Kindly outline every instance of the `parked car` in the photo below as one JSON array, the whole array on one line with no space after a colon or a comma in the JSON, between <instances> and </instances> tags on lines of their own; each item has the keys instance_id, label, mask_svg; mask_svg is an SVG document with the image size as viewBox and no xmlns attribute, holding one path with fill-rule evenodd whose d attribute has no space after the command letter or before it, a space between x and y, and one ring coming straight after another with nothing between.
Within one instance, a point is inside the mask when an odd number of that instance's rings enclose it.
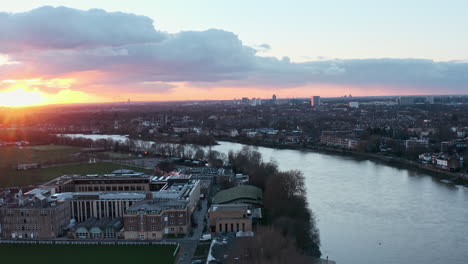
<instances>
[{"instance_id":1,"label":"parked car","mask_svg":"<svg viewBox=\"0 0 468 264\"><path fill-rule=\"evenodd\" d=\"M205 234L201 236L200 241L208 241L212 239L212 238L211 234Z\"/></svg>"}]
</instances>

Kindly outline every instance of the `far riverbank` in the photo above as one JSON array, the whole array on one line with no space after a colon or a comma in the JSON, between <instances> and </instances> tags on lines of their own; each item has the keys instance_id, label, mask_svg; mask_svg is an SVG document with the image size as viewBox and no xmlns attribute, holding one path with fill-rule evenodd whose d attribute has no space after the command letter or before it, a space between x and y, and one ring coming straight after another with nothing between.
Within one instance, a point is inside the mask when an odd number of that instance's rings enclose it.
<instances>
[{"instance_id":1,"label":"far riverbank","mask_svg":"<svg viewBox=\"0 0 468 264\"><path fill-rule=\"evenodd\" d=\"M459 184L468 185L468 175L463 175L460 173L456 173L435 168L409 160L397 157L387 156L364 152L355 151L347 149L340 149L331 147L315 145L281 145L263 142L253 142L249 140L245 140L233 138L217 138L217 140L238 143L246 145L257 146L279 149L287 149L303 151L309 151L325 153L325 154L340 155L361 159L370 160L383 163L390 166L400 168L409 168L418 170L429 174L434 177L444 180L448 180L455 184Z\"/></svg>"},{"instance_id":2,"label":"far riverbank","mask_svg":"<svg viewBox=\"0 0 468 264\"><path fill-rule=\"evenodd\" d=\"M449 181L457 185L464 185L468 186L468 175L463 175L459 173L455 173L427 166L416 162L401 158L389 156L380 155L372 153L354 151L346 149L341 149L330 147L315 145L283 145L261 142L254 142L240 138L231 138L217 137L216 141L222 141L238 143L246 145L259 146L277 149L287 149L322 153L329 154L346 156L363 160L370 160L383 163L390 166L398 168L406 168L418 170L426 173L434 177L442 180ZM90 138L94 140L110 138L119 141L124 142L128 140L128 136L116 135L100 135L94 134L90 135L80 134L65 134L66 136ZM138 142L146 142L143 140L135 140ZM147 142L156 143L155 141L145 141Z\"/></svg>"}]
</instances>

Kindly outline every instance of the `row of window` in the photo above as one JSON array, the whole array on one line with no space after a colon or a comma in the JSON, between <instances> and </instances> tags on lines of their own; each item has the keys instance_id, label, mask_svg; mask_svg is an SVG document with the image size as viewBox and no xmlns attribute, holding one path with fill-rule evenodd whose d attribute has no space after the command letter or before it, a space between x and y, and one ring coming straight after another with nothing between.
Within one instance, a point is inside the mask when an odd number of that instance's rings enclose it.
<instances>
[{"instance_id":1,"label":"row of window","mask_svg":"<svg viewBox=\"0 0 468 264\"><path fill-rule=\"evenodd\" d=\"M28 211L21 211L20 214L22 216L30 216L30 212Z\"/></svg>"},{"instance_id":2,"label":"row of window","mask_svg":"<svg viewBox=\"0 0 468 264\"><path fill-rule=\"evenodd\" d=\"M41 230L40 226L36 225L9 225L7 224L2 227L6 230L9 230L11 226L12 231L13 230L30 231L39 231Z\"/></svg>"},{"instance_id":3,"label":"row of window","mask_svg":"<svg viewBox=\"0 0 468 264\"><path fill-rule=\"evenodd\" d=\"M130 225L129 224L127 232L128 231L136 231L136 229L134 225ZM156 225L151 225L150 231L158 231L158 230ZM179 227L179 232L183 232L184 228L183 227ZM170 230L171 232L175 232L175 228L173 227L171 227Z\"/></svg>"},{"instance_id":4,"label":"row of window","mask_svg":"<svg viewBox=\"0 0 468 264\"><path fill-rule=\"evenodd\" d=\"M116 237L116 233L76 233L75 236L76 238L83 239L91 239L89 238L96 239L103 239L101 238L108 239L115 239Z\"/></svg>"},{"instance_id":5,"label":"row of window","mask_svg":"<svg viewBox=\"0 0 468 264\"><path fill-rule=\"evenodd\" d=\"M82 192L105 191L142 191L146 190L145 186L143 185L136 185L138 186L133 185L131 186L80 186L78 187L78 191Z\"/></svg>"},{"instance_id":6,"label":"row of window","mask_svg":"<svg viewBox=\"0 0 468 264\"><path fill-rule=\"evenodd\" d=\"M27 223L34 223L38 222L36 218L25 218L15 217L13 218L4 218L3 221L4 224Z\"/></svg>"},{"instance_id":7,"label":"row of window","mask_svg":"<svg viewBox=\"0 0 468 264\"><path fill-rule=\"evenodd\" d=\"M5 225L2 227L6 230L10 229L11 226L12 230L30 231L41 231L41 225L37 225L38 224L34 225ZM52 224L50 227L50 230L54 231L54 227Z\"/></svg>"},{"instance_id":8,"label":"row of window","mask_svg":"<svg viewBox=\"0 0 468 264\"><path fill-rule=\"evenodd\" d=\"M17 233L12 233L12 238L18 238L22 239L37 238L38 236L38 234L36 233L23 233L15 234Z\"/></svg>"},{"instance_id":9,"label":"row of window","mask_svg":"<svg viewBox=\"0 0 468 264\"><path fill-rule=\"evenodd\" d=\"M40 215L43 216L47 216L49 213L49 211L47 210L40 210Z\"/></svg>"},{"instance_id":10,"label":"row of window","mask_svg":"<svg viewBox=\"0 0 468 264\"><path fill-rule=\"evenodd\" d=\"M185 223L185 221L182 221L182 220L178 222L176 220L169 220L171 221L166 221L161 224L165 226L170 225L176 225L178 223L178 225L184 225ZM129 223L135 223L134 218L129 218ZM144 226L144 222L140 222L140 225ZM156 223L154 222L152 221L152 223Z\"/></svg>"},{"instance_id":11,"label":"row of window","mask_svg":"<svg viewBox=\"0 0 468 264\"><path fill-rule=\"evenodd\" d=\"M117 179L115 178L111 180L75 180L75 184L78 185L110 185L115 184L113 185L119 184L117 185L132 184L146 184L150 181L146 178L142 179Z\"/></svg>"},{"instance_id":12,"label":"row of window","mask_svg":"<svg viewBox=\"0 0 468 264\"><path fill-rule=\"evenodd\" d=\"M168 221L167 216L168 215L170 216L168 217L176 217L176 213L169 213L169 214L163 214L161 217L161 221L163 221L163 217L164 217L164 221ZM149 221L152 222L156 222L157 217L149 217ZM131 217L127 219L129 219L129 222L134 222L135 220L135 218ZM184 213L180 213L179 212L178 217L185 217L185 215Z\"/></svg>"},{"instance_id":13,"label":"row of window","mask_svg":"<svg viewBox=\"0 0 468 264\"><path fill-rule=\"evenodd\" d=\"M14 211L12 210L7 210L6 213L7 216L13 216L14 215Z\"/></svg>"},{"instance_id":14,"label":"row of window","mask_svg":"<svg viewBox=\"0 0 468 264\"><path fill-rule=\"evenodd\" d=\"M234 223L230 223L230 224L225 223L223 226L223 224L219 224L219 232L238 232L242 230L244 233L245 231L245 223L242 223L242 229L240 229L240 227L239 223L236 223L234 226ZM235 230L234 228L235 225ZM229 228L230 226L230 230Z\"/></svg>"},{"instance_id":15,"label":"row of window","mask_svg":"<svg viewBox=\"0 0 468 264\"><path fill-rule=\"evenodd\" d=\"M20 211L20 216L23 217L33 216L36 214L33 214L35 213L28 210L26 211ZM13 210L6 210L6 216L13 216L15 215L15 211ZM40 210L40 216L47 216L49 214L49 210Z\"/></svg>"}]
</instances>

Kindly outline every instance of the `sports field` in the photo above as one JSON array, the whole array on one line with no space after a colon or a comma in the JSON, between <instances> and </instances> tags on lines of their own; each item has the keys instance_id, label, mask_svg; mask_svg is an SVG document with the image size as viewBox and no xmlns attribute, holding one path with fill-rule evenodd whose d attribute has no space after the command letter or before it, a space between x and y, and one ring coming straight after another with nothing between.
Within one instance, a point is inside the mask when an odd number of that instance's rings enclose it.
<instances>
[{"instance_id":1,"label":"sports field","mask_svg":"<svg viewBox=\"0 0 468 264\"><path fill-rule=\"evenodd\" d=\"M173 255L176 246L168 245L122 245L117 246L113 245L37 245L15 244L0 244L0 258L2 263L16 263L21 264L25 263L44 264L56 263L79 264L109 263L116 264L142 263L165 264L170 264L174 263L175 259Z\"/></svg>"},{"instance_id":2,"label":"sports field","mask_svg":"<svg viewBox=\"0 0 468 264\"><path fill-rule=\"evenodd\" d=\"M142 172L152 174L152 170L146 170L130 166L116 164L114 163L101 162L99 163L90 163L55 166L37 169L23 170L19 171L14 169L8 168L0 169L0 187L8 187L29 185L45 183L45 182L66 174L76 174L80 175L93 174L107 174L119 169L129 169L138 172Z\"/></svg>"},{"instance_id":3,"label":"sports field","mask_svg":"<svg viewBox=\"0 0 468 264\"><path fill-rule=\"evenodd\" d=\"M43 146L17 147L0 147L0 167L12 167L19 163L46 163L53 164L67 162L71 162L77 160L77 157L73 154L79 153L82 148L70 146L52 145L45 145Z\"/></svg>"}]
</instances>

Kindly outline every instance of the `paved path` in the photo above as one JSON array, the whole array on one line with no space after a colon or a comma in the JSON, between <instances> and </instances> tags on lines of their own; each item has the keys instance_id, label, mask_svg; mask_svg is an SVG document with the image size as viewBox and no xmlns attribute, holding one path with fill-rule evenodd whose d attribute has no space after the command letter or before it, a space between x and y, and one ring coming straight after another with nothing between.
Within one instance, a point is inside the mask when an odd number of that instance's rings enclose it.
<instances>
[{"instance_id":1,"label":"paved path","mask_svg":"<svg viewBox=\"0 0 468 264\"><path fill-rule=\"evenodd\" d=\"M205 225L204 219L207 215L207 199L201 200L202 206L202 210L199 211L195 208L194 217L195 221L198 223L198 227L192 229L193 231L193 237L188 236L183 239L175 239L169 241L176 241L180 243L180 249L175 263L180 264L192 264L192 259L194 255Z\"/></svg>"},{"instance_id":2,"label":"paved path","mask_svg":"<svg viewBox=\"0 0 468 264\"><path fill-rule=\"evenodd\" d=\"M320 259L314 264L336 264L336 262L331 260L324 259Z\"/></svg>"},{"instance_id":3,"label":"paved path","mask_svg":"<svg viewBox=\"0 0 468 264\"><path fill-rule=\"evenodd\" d=\"M110 160L110 161L118 164L132 166L144 169L152 170L153 169L164 159L158 158L139 158L135 159L126 159L128 160L122 159L114 159Z\"/></svg>"}]
</instances>

